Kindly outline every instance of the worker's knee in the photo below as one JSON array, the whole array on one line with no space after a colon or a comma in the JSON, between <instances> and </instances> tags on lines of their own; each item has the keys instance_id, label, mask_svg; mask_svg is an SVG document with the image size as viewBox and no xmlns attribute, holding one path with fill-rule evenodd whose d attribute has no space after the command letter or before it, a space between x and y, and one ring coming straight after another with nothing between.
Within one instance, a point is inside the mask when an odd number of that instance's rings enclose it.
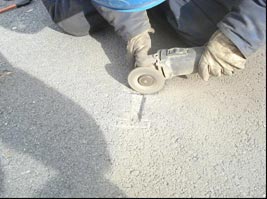
<instances>
[{"instance_id":1,"label":"worker's knee","mask_svg":"<svg viewBox=\"0 0 267 199\"><path fill-rule=\"evenodd\" d=\"M107 26L107 23L96 10L90 1L78 0L42 0L42 1L46 8L53 21L65 32L74 36L84 36L90 33L98 31L102 29Z\"/></svg>"}]
</instances>

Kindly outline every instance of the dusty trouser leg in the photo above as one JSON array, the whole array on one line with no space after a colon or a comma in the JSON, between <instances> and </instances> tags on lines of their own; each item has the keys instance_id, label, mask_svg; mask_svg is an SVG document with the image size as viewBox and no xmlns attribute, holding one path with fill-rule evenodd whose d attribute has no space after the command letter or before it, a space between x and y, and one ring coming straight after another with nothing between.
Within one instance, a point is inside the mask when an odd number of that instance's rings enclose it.
<instances>
[{"instance_id":1,"label":"dusty trouser leg","mask_svg":"<svg viewBox=\"0 0 267 199\"><path fill-rule=\"evenodd\" d=\"M90 1L80 0L42 0L42 1L49 13L53 21L64 31L69 34L76 36L83 36L100 30L108 26L108 24L103 18L96 10Z\"/></svg>"},{"instance_id":2,"label":"dusty trouser leg","mask_svg":"<svg viewBox=\"0 0 267 199\"><path fill-rule=\"evenodd\" d=\"M164 5L163 3L164 8L169 24L176 30L179 35L185 42L191 46L201 46L205 44L210 38L214 32L218 29L217 24L230 12L231 8L237 1L235 0L170 0Z\"/></svg>"}]
</instances>

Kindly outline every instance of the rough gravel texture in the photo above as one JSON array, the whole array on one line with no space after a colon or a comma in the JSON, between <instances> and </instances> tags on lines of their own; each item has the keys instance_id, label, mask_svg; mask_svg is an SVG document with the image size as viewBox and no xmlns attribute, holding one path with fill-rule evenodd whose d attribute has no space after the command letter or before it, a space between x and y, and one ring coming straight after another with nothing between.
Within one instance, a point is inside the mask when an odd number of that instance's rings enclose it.
<instances>
[{"instance_id":1,"label":"rough gravel texture","mask_svg":"<svg viewBox=\"0 0 267 199\"><path fill-rule=\"evenodd\" d=\"M0 15L0 102L0 197L238 197L265 197L266 191L266 90L266 68L265 47L249 59L246 69L238 72L232 77L213 78L208 82L202 81L197 74L186 78L176 78L167 82L165 89L156 95L148 96L141 96L129 89L126 80L130 70L125 61L125 44L110 28L96 35L77 38L59 32L49 18L44 8L39 1L35 0L30 6ZM174 47L182 44L168 28L155 24L157 33L153 37L154 51L159 48Z\"/></svg>"}]
</instances>

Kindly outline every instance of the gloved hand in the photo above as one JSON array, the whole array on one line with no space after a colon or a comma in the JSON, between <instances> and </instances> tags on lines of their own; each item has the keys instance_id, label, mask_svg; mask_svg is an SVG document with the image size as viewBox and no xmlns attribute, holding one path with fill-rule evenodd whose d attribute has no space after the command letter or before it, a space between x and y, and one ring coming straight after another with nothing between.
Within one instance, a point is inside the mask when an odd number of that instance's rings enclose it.
<instances>
[{"instance_id":1,"label":"gloved hand","mask_svg":"<svg viewBox=\"0 0 267 199\"><path fill-rule=\"evenodd\" d=\"M238 48L220 31L216 31L213 35L208 43L206 48L200 60L199 67L199 75L204 79L202 80L208 81L211 75L213 76L220 77L222 74L227 75L232 75L236 69L240 70L245 68L246 59L242 54Z\"/></svg>"},{"instance_id":2,"label":"gloved hand","mask_svg":"<svg viewBox=\"0 0 267 199\"><path fill-rule=\"evenodd\" d=\"M151 48L151 39L149 33L154 33L154 31L152 28L136 36L128 41L127 48L127 56L130 63L132 65L136 64L137 65L140 67L143 67L148 66L153 63L153 59L152 61L151 56L148 56L148 52Z\"/></svg>"}]
</instances>

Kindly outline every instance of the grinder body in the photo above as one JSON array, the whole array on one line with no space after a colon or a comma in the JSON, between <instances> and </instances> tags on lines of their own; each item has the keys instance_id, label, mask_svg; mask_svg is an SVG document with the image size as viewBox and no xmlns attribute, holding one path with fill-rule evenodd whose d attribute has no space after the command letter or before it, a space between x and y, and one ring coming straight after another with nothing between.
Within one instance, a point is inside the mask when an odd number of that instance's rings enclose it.
<instances>
[{"instance_id":1,"label":"grinder body","mask_svg":"<svg viewBox=\"0 0 267 199\"><path fill-rule=\"evenodd\" d=\"M165 81L174 77L192 74L198 72L198 65L199 61L205 47L196 47L194 48L176 48L159 50L158 52L153 55L150 55L149 58L153 60L151 65L146 67L141 67L135 66L135 69L129 74L128 79L129 84L133 89L142 94L152 94L157 92L161 90L165 85Z\"/></svg>"}]
</instances>

